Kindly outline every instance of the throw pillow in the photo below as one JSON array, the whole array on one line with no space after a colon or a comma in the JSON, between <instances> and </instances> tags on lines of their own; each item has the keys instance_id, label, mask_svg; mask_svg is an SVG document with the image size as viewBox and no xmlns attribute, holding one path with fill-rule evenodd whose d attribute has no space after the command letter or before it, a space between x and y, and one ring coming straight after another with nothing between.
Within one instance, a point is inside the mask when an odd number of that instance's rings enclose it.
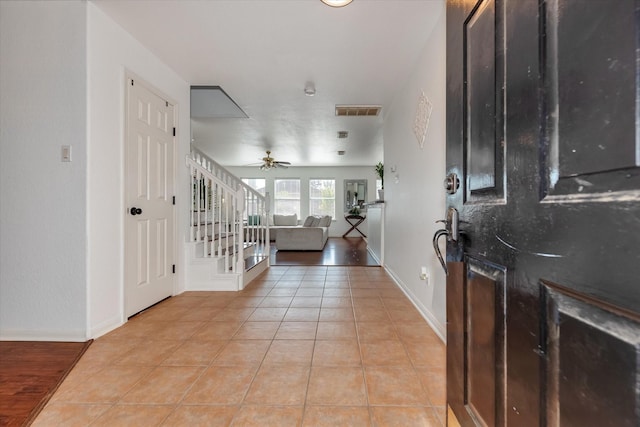
<instances>
[{"instance_id":1,"label":"throw pillow","mask_svg":"<svg viewBox=\"0 0 640 427\"><path fill-rule=\"evenodd\" d=\"M311 226L314 227L318 227L320 223L321 218L319 217L314 216L314 219Z\"/></svg>"},{"instance_id":2,"label":"throw pillow","mask_svg":"<svg viewBox=\"0 0 640 427\"><path fill-rule=\"evenodd\" d=\"M289 215L280 215L274 214L274 225L277 226L293 226L297 225L297 214Z\"/></svg>"},{"instance_id":3,"label":"throw pillow","mask_svg":"<svg viewBox=\"0 0 640 427\"><path fill-rule=\"evenodd\" d=\"M303 224L303 227L311 227L313 223L314 219L314 217L312 216L308 216L305 220Z\"/></svg>"},{"instance_id":4,"label":"throw pillow","mask_svg":"<svg viewBox=\"0 0 640 427\"><path fill-rule=\"evenodd\" d=\"M320 218L319 225L321 227L329 227L331 224L331 220L332 220L331 216L325 215L327 216L323 216Z\"/></svg>"}]
</instances>

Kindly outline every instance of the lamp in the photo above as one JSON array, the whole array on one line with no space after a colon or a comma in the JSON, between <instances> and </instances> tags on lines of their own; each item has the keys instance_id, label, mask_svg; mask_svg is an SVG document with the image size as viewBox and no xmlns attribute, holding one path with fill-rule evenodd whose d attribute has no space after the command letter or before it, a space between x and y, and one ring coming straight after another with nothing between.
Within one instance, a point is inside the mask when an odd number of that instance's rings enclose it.
<instances>
[{"instance_id":1,"label":"lamp","mask_svg":"<svg viewBox=\"0 0 640 427\"><path fill-rule=\"evenodd\" d=\"M323 3L329 6L339 8L339 7L343 7L351 3L353 1L351 0L321 0Z\"/></svg>"}]
</instances>

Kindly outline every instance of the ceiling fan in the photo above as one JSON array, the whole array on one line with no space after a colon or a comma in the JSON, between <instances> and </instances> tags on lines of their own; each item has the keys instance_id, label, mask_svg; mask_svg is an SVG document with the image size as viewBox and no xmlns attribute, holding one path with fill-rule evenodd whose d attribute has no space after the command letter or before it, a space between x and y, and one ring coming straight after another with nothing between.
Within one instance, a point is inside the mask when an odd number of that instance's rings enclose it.
<instances>
[{"instance_id":1,"label":"ceiling fan","mask_svg":"<svg viewBox=\"0 0 640 427\"><path fill-rule=\"evenodd\" d=\"M280 168L278 167L286 168L292 164L290 162L282 161L278 161L274 159L274 158L270 156L271 152L271 151L267 150L266 152L267 156L263 158L262 159L263 163L264 164L260 165L260 170L269 170L272 168Z\"/></svg>"}]
</instances>

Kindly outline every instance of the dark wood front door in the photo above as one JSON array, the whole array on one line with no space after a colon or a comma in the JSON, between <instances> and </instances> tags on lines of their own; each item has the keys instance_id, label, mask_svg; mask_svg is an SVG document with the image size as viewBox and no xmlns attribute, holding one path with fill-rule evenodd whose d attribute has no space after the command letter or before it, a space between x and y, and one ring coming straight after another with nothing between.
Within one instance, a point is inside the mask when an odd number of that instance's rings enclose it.
<instances>
[{"instance_id":1,"label":"dark wood front door","mask_svg":"<svg viewBox=\"0 0 640 427\"><path fill-rule=\"evenodd\" d=\"M460 189L447 196L447 206L458 210L460 237L447 243L447 375L449 424L499 426L640 426L640 98L639 93L640 2L632 0L449 0L447 10L447 172L459 176Z\"/></svg>"}]
</instances>

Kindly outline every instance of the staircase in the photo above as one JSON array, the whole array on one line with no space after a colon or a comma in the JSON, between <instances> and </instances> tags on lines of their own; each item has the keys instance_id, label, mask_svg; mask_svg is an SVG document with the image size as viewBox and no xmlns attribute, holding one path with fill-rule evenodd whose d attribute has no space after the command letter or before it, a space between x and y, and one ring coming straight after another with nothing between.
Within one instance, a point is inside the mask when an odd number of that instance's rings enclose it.
<instances>
[{"instance_id":1,"label":"staircase","mask_svg":"<svg viewBox=\"0 0 640 427\"><path fill-rule=\"evenodd\" d=\"M186 281L186 290L227 291L235 291L243 289L252 280L269 267L269 229L267 219L269 215L268 195L264 197L203 153L192 147L191 152L187 157L186 164L190 168L191 184L191 197L189 221L189 240L185 245L185 258L187 262Z\"/></svg>"}]
</instances>

